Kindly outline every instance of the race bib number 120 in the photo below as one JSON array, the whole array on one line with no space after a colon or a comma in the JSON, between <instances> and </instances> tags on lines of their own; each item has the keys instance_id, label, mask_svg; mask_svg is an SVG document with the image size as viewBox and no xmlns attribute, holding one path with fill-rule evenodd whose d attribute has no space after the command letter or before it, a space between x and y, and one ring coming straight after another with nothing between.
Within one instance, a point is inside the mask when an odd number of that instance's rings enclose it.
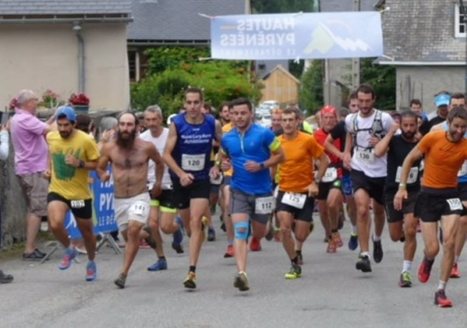
<instances>
[{"instance_id":1,"label":"race bib number 120","mask_svg":"<svg viewBox=\"0 0 467 328\"><path fill-rule=\"evenodd\" d=\"M270 214L273 212L274 208L274 198L273 196L270 196L266 197L262 197L256 198L255 203L255 214Z\"/></svg>"},{"instance_id":2,"label":"race bib number 120","mask_svg":"<svg viewBox=\"0 0 467 328\"><path fill-rule=\"evenodd\" d=\"M182 169L186 171L200 171L204 169L205 165L205 155L203 154L190 155L188 154L182 154Z\"/></svg>"}]
</instances>

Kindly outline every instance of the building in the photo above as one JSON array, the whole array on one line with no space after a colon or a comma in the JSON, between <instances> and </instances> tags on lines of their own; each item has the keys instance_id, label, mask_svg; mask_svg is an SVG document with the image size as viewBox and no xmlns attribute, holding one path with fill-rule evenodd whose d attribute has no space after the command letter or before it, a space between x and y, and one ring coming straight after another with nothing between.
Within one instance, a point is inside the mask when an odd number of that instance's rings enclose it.
<instances>
[{"instance_id":1,"label":"building","mask_svg":"<svg viewBox=\"0 0 467 328\"><path fill-rule=\"evenodd\" d=\"M281 65L277 65L273 70L263 77L262 82L264 86L262 90L262 97L261 101L274 100L282 104L297 104L299 95L300 81Z\"/></svg>"},{"instance_id":2,"label":"building","mask_svg":"<svg viewBox=\"0 0 467 328\"><path fill-rule=\"evenodd\" d=\"M424 104L424 109L429 112L435 109L433 101L434 95L443 90L447 90L451 92L464 92L466 85L466 44L467 20L459 8L460 0L439 0L407 1L385 0L385 6L391 8L383 13L384 56L377 61L382 65L392 65L396 67L397 91L396 108L401 109L408 108L411 98L419 98ZM467 5L467 1L463 2Z\"/></svg>"},{"instance_id":3,"label":"building","mask_svg":"<svg viewBox=\"0 0 467 328\"><path fill-rule=\"evenodd\" d=\"M0 106L6 106L19 90L25 88L34 90L39 94L49 89L60 95L63 100L67 100L71 93L84 92L90 99L91 109L104 109L123 110L129 108L129 80L127 50L127 25L131 20L131 2L126 0L45 0L41 1L25 0L0 0L0 43L2 47L0 54Z\"/></svg>"}]
</instances>

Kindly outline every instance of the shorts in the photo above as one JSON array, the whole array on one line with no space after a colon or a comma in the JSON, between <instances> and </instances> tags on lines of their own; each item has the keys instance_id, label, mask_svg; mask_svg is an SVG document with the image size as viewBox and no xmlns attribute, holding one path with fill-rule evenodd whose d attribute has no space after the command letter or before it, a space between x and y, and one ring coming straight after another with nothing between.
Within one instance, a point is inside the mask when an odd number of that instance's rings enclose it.
<instances>
[{"instance_id":1,"label":"shorts","mask_svg":"<svg viewBox=\"0 0 467 328\"><path fill-rule=\"evenodd\" d=\"M288 204L283 204L282 200L285 193L286 192L280 191L279 192L276 199L276 212L283 211L292 214L295 219L300 221L311 222L313 221L314 199L313 197L306 197L305 203L301 209Z\"/></svg>"},{"instance_id":2,"label":"shorts","mask_svg":"<svg viewBox=\"0 0 467 328\"><path fill-rule=\"evenodd\" d=\"M24 193L26 200L28 208L28 212L32 213L39 217L47 216L47 208L48 190L49 182L43 175L43 173L35 173L31 174L23 175L18 175L20 185Z\"/></svg>"},{"instance_id":3,"label":"shorts","mask_svg":"<svg viewBox=\"0 0 467 328\"><path fill-rule=\"evenodd\" d=\"M345 174L342 178L342 190L344 194L344 196L349 197L353 195L352 181L351 178L350 174Z\"/></svg>"},{"instance_id":4,"label":"shorts","mask_svg":"<svg viewBox=\"0 0 467 328\"><path fill-rule=\"evenodd\" d=\"M54 192L50 192L47 196L47 203L54 201L59 201L65 203L73 214L75 218L84 219L92 219L93 208L92 199L80 200L69 200L65 198L59 194Z\"/></svg>"},{"instance_id":5,"label":"shorts","mask_svg":"<svg viewBox=\"0 0 467 328\"><path fill-rule=\"evenodd\" d=\"M232 177L230 176L228 176L224 175L223 180L221 185L222 187L226 186L230 186L231 181Z\"/></svg>"},{"instance_id":6,"label":"shorts","mask_svg":"<svg viewBox=\"0 0 467 328\"><path fill-rule=\"evenodd\" d=\"M402 210L400 211L395 210L394 205L394 199L395 193L392 192L385 195L385 207L387 214L387 219L388 223L394 223L398 222L403 221L404 215L407 214L414 213L415 205L419 191L414 192L409 192L407 200L404 201Z\"/></svg>"},{"instance_id":7,"label":"shorts","mask_svg":"<svg viewBox=\"0 0 467 328\"><path fill-rule=\"evenodd\" d=\"M467 201L467 183L461 183L459 184L458 185L459 197L463 202L466 201Z\"/></svg>"},{"instance_id":8,"label":"shorts","mask_svg":"<svg viewBox=\"0 0 467 328\"><path fill-rule=\"evenodd\" d=\"M273 198L271 194L267 195L257 196L249 195L240 191L231 189L231 215L236 214L247 214L251 220L256 221L263 224L266 224L272 216L274 209L274 202ZM272 200L267 206L267 210L262 213L257 213L256 208L256 203L258 199L262 199L264 197L268 197Z\"/></svg>"},{"instance_id":9,"label":"shorts","mask_svg":"<svg viewBox=\"0 0 467 328\"><path fill-rule=\"evenodd\" d=\"M167 190L162 190L161 194L157 197L156 198L152 197L150 193L149 192L150 198L150 206L155 208L159 207L162 213L176 213L176 207L174 201L174 195L173 190L169 189L165 189Z\"/></svg>"},{"instance_id":10,"label":"shorts","mask_svg":"<svg viewBox=\"0 0 467 328\"><path fill-rule=\"evenodd\" d=\"M185 209L189 208L191 199L210 199L210 190L211 184L209 180L201 180L195 181L190 185L186 187L181 186L180 181L174 178L173 185L174 201L176 208L181 209Z\"/></svg>"},{"instance_id":11,"label":"shorts","mask_svg":"<svg viewBox=\"0 0 467 328\"><path fill-rule=\"evenodd\" d=\"M384 195L385 177L372 178L365 175L362 171L354 170L352 169L350 174L354 193L359 189L364 189L369 195L372 198L381 205L384 205Z\"/></svg>"},{"instance_id":12,"label":"shorts","mask_svg":"<svg viewBox=\"0 0 467 328\"><path fill-rule=\"evenodd\" d=\"M220 189L221 184L212 184L211 182L210 187L210 194L218 194Z\"/></svg>"},{"instance_id":13,"label":"shorts","mask_svg":"<svg viewBox=\"0 0 467 328\"><path fill-rule=\"evenodd\" d=\"M342 191L342 181L339 179L337 179L332 182L320 182L318 188L318 194L315 199L322 200L326 200L328 196L331 189L337 189L341 191Z\"/></svg>"},{"instance_id":14,"label":"shorts","mask_svg":"<svg viewBox=\"0 0 467 328\"><path fill-rule=\"evenodd\" d=\"M128 221L136 221L143 224L146 224L148 220L150 211L150 195L146 192L129 198L114 198L115 217L118 227L120 231L125 231L128 227Z\"/></svg>"},{"instance_id":15,"label":"shorts","mask_svg":"<svg viewBox=\"0 0 467 328\"><path fill-rule=\"evenodd\" d=\"M436 190L424 188L418 195L415 206L415 216L419 217L424 222L438 222L442 216L453 215L462 215L464 210L457 190Z\"/></svg>"}]
</instances>

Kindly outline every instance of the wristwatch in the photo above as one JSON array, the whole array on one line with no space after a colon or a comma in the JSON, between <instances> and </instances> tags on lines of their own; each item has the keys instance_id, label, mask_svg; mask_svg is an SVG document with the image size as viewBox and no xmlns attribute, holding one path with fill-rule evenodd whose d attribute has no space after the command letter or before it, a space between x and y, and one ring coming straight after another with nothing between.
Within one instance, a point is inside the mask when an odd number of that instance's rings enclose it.
<instances>
[{"instance_id":1,"label":"wristwatch","mask_svg":"<svg viewBox=\"0 0 467 328\"><path fill-rule=\"evenodd\" d=\"M259 164L261 169L265 169L265 165L264 162L262 162Z\"/></svg>"}]
</instances>

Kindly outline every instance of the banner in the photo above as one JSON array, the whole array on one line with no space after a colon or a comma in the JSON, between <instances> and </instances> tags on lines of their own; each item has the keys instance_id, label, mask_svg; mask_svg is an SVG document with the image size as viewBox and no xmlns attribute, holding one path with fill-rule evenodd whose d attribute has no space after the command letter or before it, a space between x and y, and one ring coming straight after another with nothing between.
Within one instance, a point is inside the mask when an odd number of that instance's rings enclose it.
<instances>
[{"instance_id":1,"label":"banner","mask_svg":"<svg viewBox=\"0 0 467 328\"><path fill-rule=\"evenodd\" d=\"M112 175L108 182L102 182L99 178L97 173L94 170L91 174L91 178L93 181L92 185L93 197L93 212L94 234L107 233L118 229L115 219L114 206L113 202L114 198L114 184ZM68 211L65 221L65 227L68 231L71 238L74 239L80 239L82 238L75 219L72 213ZM110 165L107 170L111 175L111 166Z\"/></svg>"},{"instance_id":2,"label":"banner","mask_svg":"<svg viewBox=\"0 0 467 328\"><path fill-rule=\"evenodd\" d=\"M383 46L381 16L379 12L334 12L330 13L309 13L287 14L219 16L211 18L211 57L219 59L262 60L309 59L349 58L364 57L376 57L383 54Z\"/></svg>"}]
</instances>

